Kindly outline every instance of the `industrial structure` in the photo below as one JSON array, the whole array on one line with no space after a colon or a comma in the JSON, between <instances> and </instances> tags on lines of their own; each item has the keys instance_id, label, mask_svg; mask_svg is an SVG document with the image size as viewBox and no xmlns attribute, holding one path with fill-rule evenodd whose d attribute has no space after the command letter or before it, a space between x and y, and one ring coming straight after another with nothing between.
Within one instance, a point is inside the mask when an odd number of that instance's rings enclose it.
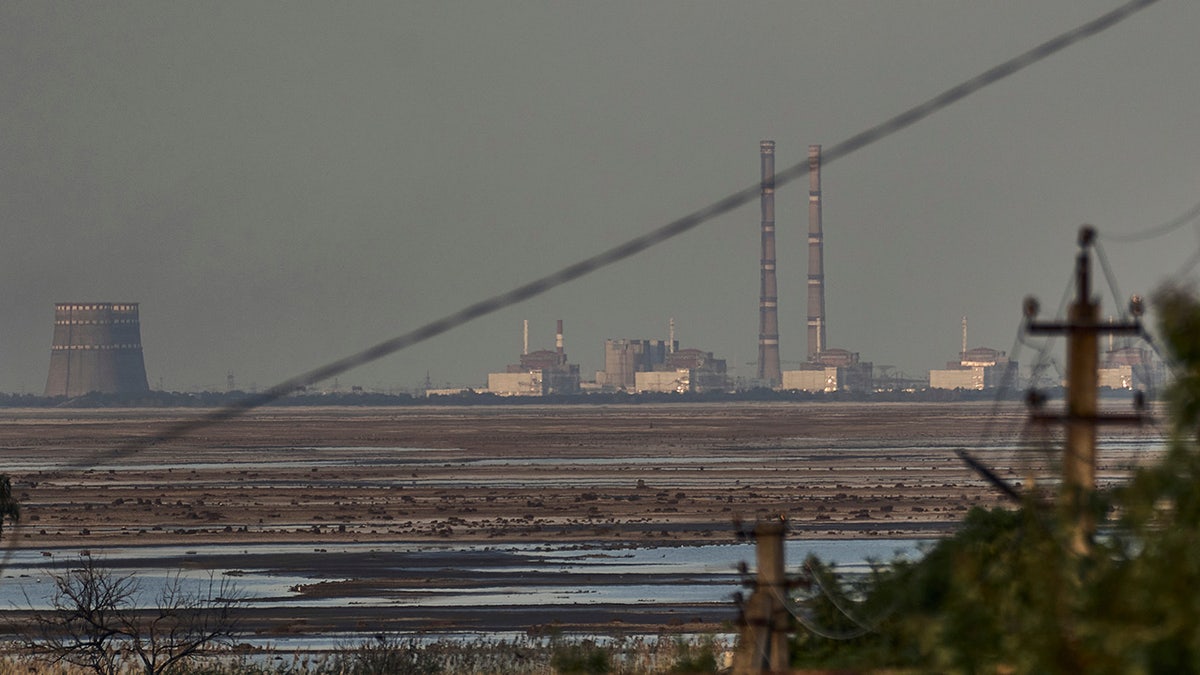
<instances>
[{"instance_id":1,"label":"industrial structure","mask_svg":"<svg viewBox=\"0 0 1200 675\"><path fill-rule=\"evenodd\" d=\"M815 361L821 352L826 348L825 305L823 258L822 194L820 173L821 157L821 145L810 145L808 149L809 171L809 196L808 277L807 281L808 295L807 330L808 360Z\"/></svg>"},{"instance_id":2,"label":"industrial structure","mask_svg":"<svg viewBox=\"0 0 1200 675\"><path fill-rule=\"evenodd\" d=\"M537 396L580 393L580 370L578 365L568 363L564 345L563 320L557 321L556 345L554 350L541 350L530 352L528 346L528 321L524 322L524 335L523 350L518 364L510 364L503 373L489 373L487 391L501 396Z\"/></svg>"},{"instance_id":3,"label":"industrial structure","mask_svg":"<svg viewBox=\"0 0 1200 675\"><path fill-rule=\"evenodd\" d=\"M822 392L829 393L843 391L861 393L873 390L873 363L861 361L859 353L837 348L824 350L817 354L813 360L800 365L798 369L784 371L781 389L811 392Z\"/></svg>"},{"instance_id":4,"label":"industrial structure","mask_svg":"<svg viewBox=\"0 0 1200 675\"><path fill-rule=\"evenodd\" d=\"M1148 349L1126 345L1116 348L1110 343L1109 348L1103 355L1098 372L1098 386L1102 388L1132 390L1159 390L1164 386L1167 376L1165 365Z\"/></svg>"},{"instance_id":5,"label":"industrial structure","mask_svg":"<svg viewBox=\"0 0 1200 675\"><path fill-rule=\"evenodd\" d=\"M770 140L760 141L761 191L761 251L759 343L757 379L763 385L769 387L778 386L782 380L779 348L778 307L776 270L774 193L775 187L774 164L775 142Z\"/></svg>"},{"instance_id":6,"label":"industrial structure","mask_svg":"<svg viewBox=\"0 0 1200 675\"><path fill-rule=\"evenodd\" d=\"M675 322L673 318L669 322L669 332L667 341L651 339L605 339L605 370L596 372L596 388L604 391L636 393L684 393L728 390L729 386L726 361L714 357L713 353L695 349L680 349L675 337Z\"/></svg>"},{"instance_id":7,"label":"industrial structure","mask_svg":"<svg viewBox=\"0 0 1200 675\"><path fill-rule=\"evenodd\" d=\"M981 390L1015 386L1018 369L1018 363L1009 359L1004 352L985 347L968 349L967 332L967 316L962 318L962 348L957 362L948 362L945 369L929 371L930 389L946 389Z\"/></svg>"},{"instance_id":8,"label":"industrial structure","mask_svg":"<svg viewBox=\"0 0 1200 675\"><path fill-rule=\"evenodd\" d=\"M45 396L78 396L94 392L120 394L149 392L142 350L138 303L60 303L55 305L55 318L49 372L45 392Z\"/></svg>"},{"instance_id":9,"label":"industrial structure","mask_svg":"<svg viewBox=\"0 0 1200 675\"><path fill-rule=\"evenodd\" d=\"M812 392L865 392L873 390L873 364L862 360L857 352L827 346L823 260L822 190L820 173L821 163L821 145L810 145L808 149L809 171L809 193L808 264L807 291L808 300L807 321L807 359L797 370L782 371L779 389Z\"/></svg>"},{"instance_id":10,"label":"industrial structure","mask_svg":"<svg viewBox=\"0 0 1200 675\"><path fill-rule=\"evenodd\" d=\"M596 372L596 384L605 390L620 391L634 391L636 387L636 373L653 371L666 363L668 355L678 349L678 344L673 341L638 339L606 339L604 344L605 370Z\"/></svg>"},{"instance_id":11,"label":"industrial structure","mask_svg":"<svg viewBox=\"0 0 1200 675\"><path fill-rule=\"evenodd\" d=\"M653 370L635 373L635 389L637 393L700 393L712 391L723 391L728 389L727 362L723 359L716 359L712 352L707 352L697 349L676 349L667 355L666 361Z\"/></svg>"}]
</instances>

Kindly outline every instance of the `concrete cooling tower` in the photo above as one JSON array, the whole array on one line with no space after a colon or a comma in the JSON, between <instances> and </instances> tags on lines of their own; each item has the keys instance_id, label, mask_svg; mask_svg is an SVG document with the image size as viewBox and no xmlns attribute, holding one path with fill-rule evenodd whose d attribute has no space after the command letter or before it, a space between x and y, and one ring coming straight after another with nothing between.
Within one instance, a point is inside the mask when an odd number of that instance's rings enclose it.
<instances>
[{"instance_id":1,"label":"concrete cooling tower","mask_svg":"<svg viewBox=\"0 0 1200 675\"><path fill-rule=\"evenodd\" d=\"M55 305L55 320L49 372L45 396L80 396L91 392L112 393L136 393L149 391L144 364L140 333L138 303L60 303Z\"/></svg>"}]
</instances>

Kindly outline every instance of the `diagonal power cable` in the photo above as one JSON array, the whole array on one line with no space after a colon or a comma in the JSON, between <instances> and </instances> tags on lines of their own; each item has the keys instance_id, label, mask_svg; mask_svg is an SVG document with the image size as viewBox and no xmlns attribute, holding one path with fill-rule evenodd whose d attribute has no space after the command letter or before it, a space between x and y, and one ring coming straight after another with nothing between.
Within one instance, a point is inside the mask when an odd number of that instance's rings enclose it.
<instances>
[{"instance_id":1,"label":"diagonal power cable","mask_svg":"<svg viewBox=\"0 0 1200 675\"><path fill-rule=\"evenodd\" d=\"M1183 226L1200 218L1200 203L1197 203L1182 214L1167 222L1135 232L1124 234L1102 234L1099 238L1116 243L1132 243L1152 239L1169 233Z\"/></svg>"},{"instance_id":2,"label":"diagonal power cable","mask_svg":"<svg viewBox=\"0 0 1200 675\"><path fill-rule=\"evenodd\" d=\"M272 402L308 385L325 380L428 340L482 317L510 307L621 261L685 233L750 202L759 196L762 183L756 183L647 233L506 292L487 298L411 331L286 380L258 394L194 419L174 424L155 435L130 442L89 463L111 459L215 425ZM834 145L824 153L824 164L836 161L915 124L973 94L1073 45L1108 29L1159 0L1132 0L1097 18L1056 36L893 117ZM776 187L804 178L809 170L806 160L775 174Z\"/></svg>"}]
</instances>

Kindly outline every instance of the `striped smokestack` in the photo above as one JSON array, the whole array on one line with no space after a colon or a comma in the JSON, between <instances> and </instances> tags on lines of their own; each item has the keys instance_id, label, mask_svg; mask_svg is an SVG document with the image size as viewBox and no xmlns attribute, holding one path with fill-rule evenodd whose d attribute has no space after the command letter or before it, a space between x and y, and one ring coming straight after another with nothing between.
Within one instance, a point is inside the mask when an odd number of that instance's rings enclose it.
<instances>
[{"instance_id":1,"label":"striped smokestack","mask_svg":"<svg viewBox=\"0 0 1200 675\"><path fill-rule=\"evenodd\" d=\"M563 323L562 319L557 320L556 345L556 350L560 357L564 355L564 344Z\"/></svg>"},{"instance_id":2,"label":"striped smokestack","mask_svg":"<svg viewBox=\"0 0 1200 675\"><path fill-rule=\"evenodd\" d=\"M821 153L821 145L809 145L809 229L808 244L809 254L807 334L809 359L813 361L826 347L826 328L823 259L823 239L820 173Z\"/></svg>"},{"instance_id":3,"label":"striped smokestack","mask_svg":"<svg viewBox=\"0 0 1200 675\"><path fill-rule=\"evenodd\" d=\"M782 380L778 338L777 294L775 243L775 223L774 194L775 180L774 159L775 141L765 140L760 142L761 184L761 242L762 246L761 267L760 322L759 353L757 379L769 386L778 386Z\"/></svg>"}]
</instances>

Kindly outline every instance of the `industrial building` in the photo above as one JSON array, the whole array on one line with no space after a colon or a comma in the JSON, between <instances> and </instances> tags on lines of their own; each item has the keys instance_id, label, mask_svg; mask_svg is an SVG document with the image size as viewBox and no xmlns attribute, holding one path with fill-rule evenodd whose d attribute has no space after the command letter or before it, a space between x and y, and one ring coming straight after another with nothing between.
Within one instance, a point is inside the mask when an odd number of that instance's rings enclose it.
<instances>
[{"instance_id":1,"label":"industrial building","mask_svg":"<svg viewBox=\"0 0 1200 675\"><path fill-rule=\"evenodd\" d=\"M948 362L945 369L929 371L930 389L946 389L981 390L1015 386L1018 369L1017 362L1009 360L1004 352L984 347L967 349L967 317L962 318L962 347L958 362Z\"/></svg>"},{"instance_id":2,"label":"industrial building","mask_svg":"<svg viewBox=\"0 0 1200 675\"><path fill-rule=\"evenodd\" d=\"M634 391L636 387L636 374L640 372L650 372L666 363L668 354L676 350L679 346L673 341L638 339L605 339L605 347L604 370L596 372L596 384L602 389L612 391Z\"/></svg>"},{"instance_id":3,"label":"industrial building","mask_svg":"<svg viewBox=\"0 0 1200 675\"><path fill-rule=\"evenodd\" d=\"M78 396L94 392L117 394L149 392L142 350L138 303L56 303L49 372L45 392L45 396Z\"/></svg>"},{"instance_id":4,"label":"industrial building","mask_svg":"<svg viewBox=\"0 0 1200 675\"><path fill-rule=\"evenodd\" d=\"M649 372L639 372L635 374L635 388L638 393L656 392L663 393L698 393L727 390L729 386L726 360L714 358L713 353L695 349L677 349L667 355L665 362Z\"/></svg>"},{"instance_id":5,"label":"industrial building","mask_svg":"<svg viewBox=\"0 0 1200 675\"><path fill-rule=\"evenodd\" d=\"M784 390L831 393L840 391L862 393L873 389L873 363L861 361L859 353L837 348L818 352L809 363L802 364L797 370L783 371L783 381L780 388Z\"/></svg>"},{"instance_id":6,"label":"industrial building","mask_svg":"<svg viewBox=\"0 0 1200 675\"><path fill-rule=\"evenodd\" d=\"M929 371L931 389L944 389L983 390L1015 385L1018 364L1008 359L1004 352L984 347L978 347L963 352L958 362L948 362L945 369Z\"/></svg>"},{"instance_id":7,"label":"industrial building","mask_svg":"<svg viewBox=\"0 0 1200 675\"><path fill-rule=\"evenodd\" d=\"M580 393L580 370L578 365L568 363L564 345L563 323L560 319L557 323L556 346L555 350L541 350L530 352L528 348L528 321L524 325L524 336L523 351L518 364L510 364L503 373L489 373L487 392L503 396L541 396Z\"/></svg>"},{"instance_id":8,"label":"industrial building","mask_svg":"<svg viewBox=\"0 0 1200 675\"><path fill-rule=\"evenodd\" d=\"M1152 390L1161 388L1166 380L1166 370L1162 362L1155 358L1152 352L1146 349L1128 346L1114 348L1111 344L1109 350L1103 355L1101 364L1098 370L1098 387L1103 388L1133 390Z\"/></svg>"}]
</instances>

